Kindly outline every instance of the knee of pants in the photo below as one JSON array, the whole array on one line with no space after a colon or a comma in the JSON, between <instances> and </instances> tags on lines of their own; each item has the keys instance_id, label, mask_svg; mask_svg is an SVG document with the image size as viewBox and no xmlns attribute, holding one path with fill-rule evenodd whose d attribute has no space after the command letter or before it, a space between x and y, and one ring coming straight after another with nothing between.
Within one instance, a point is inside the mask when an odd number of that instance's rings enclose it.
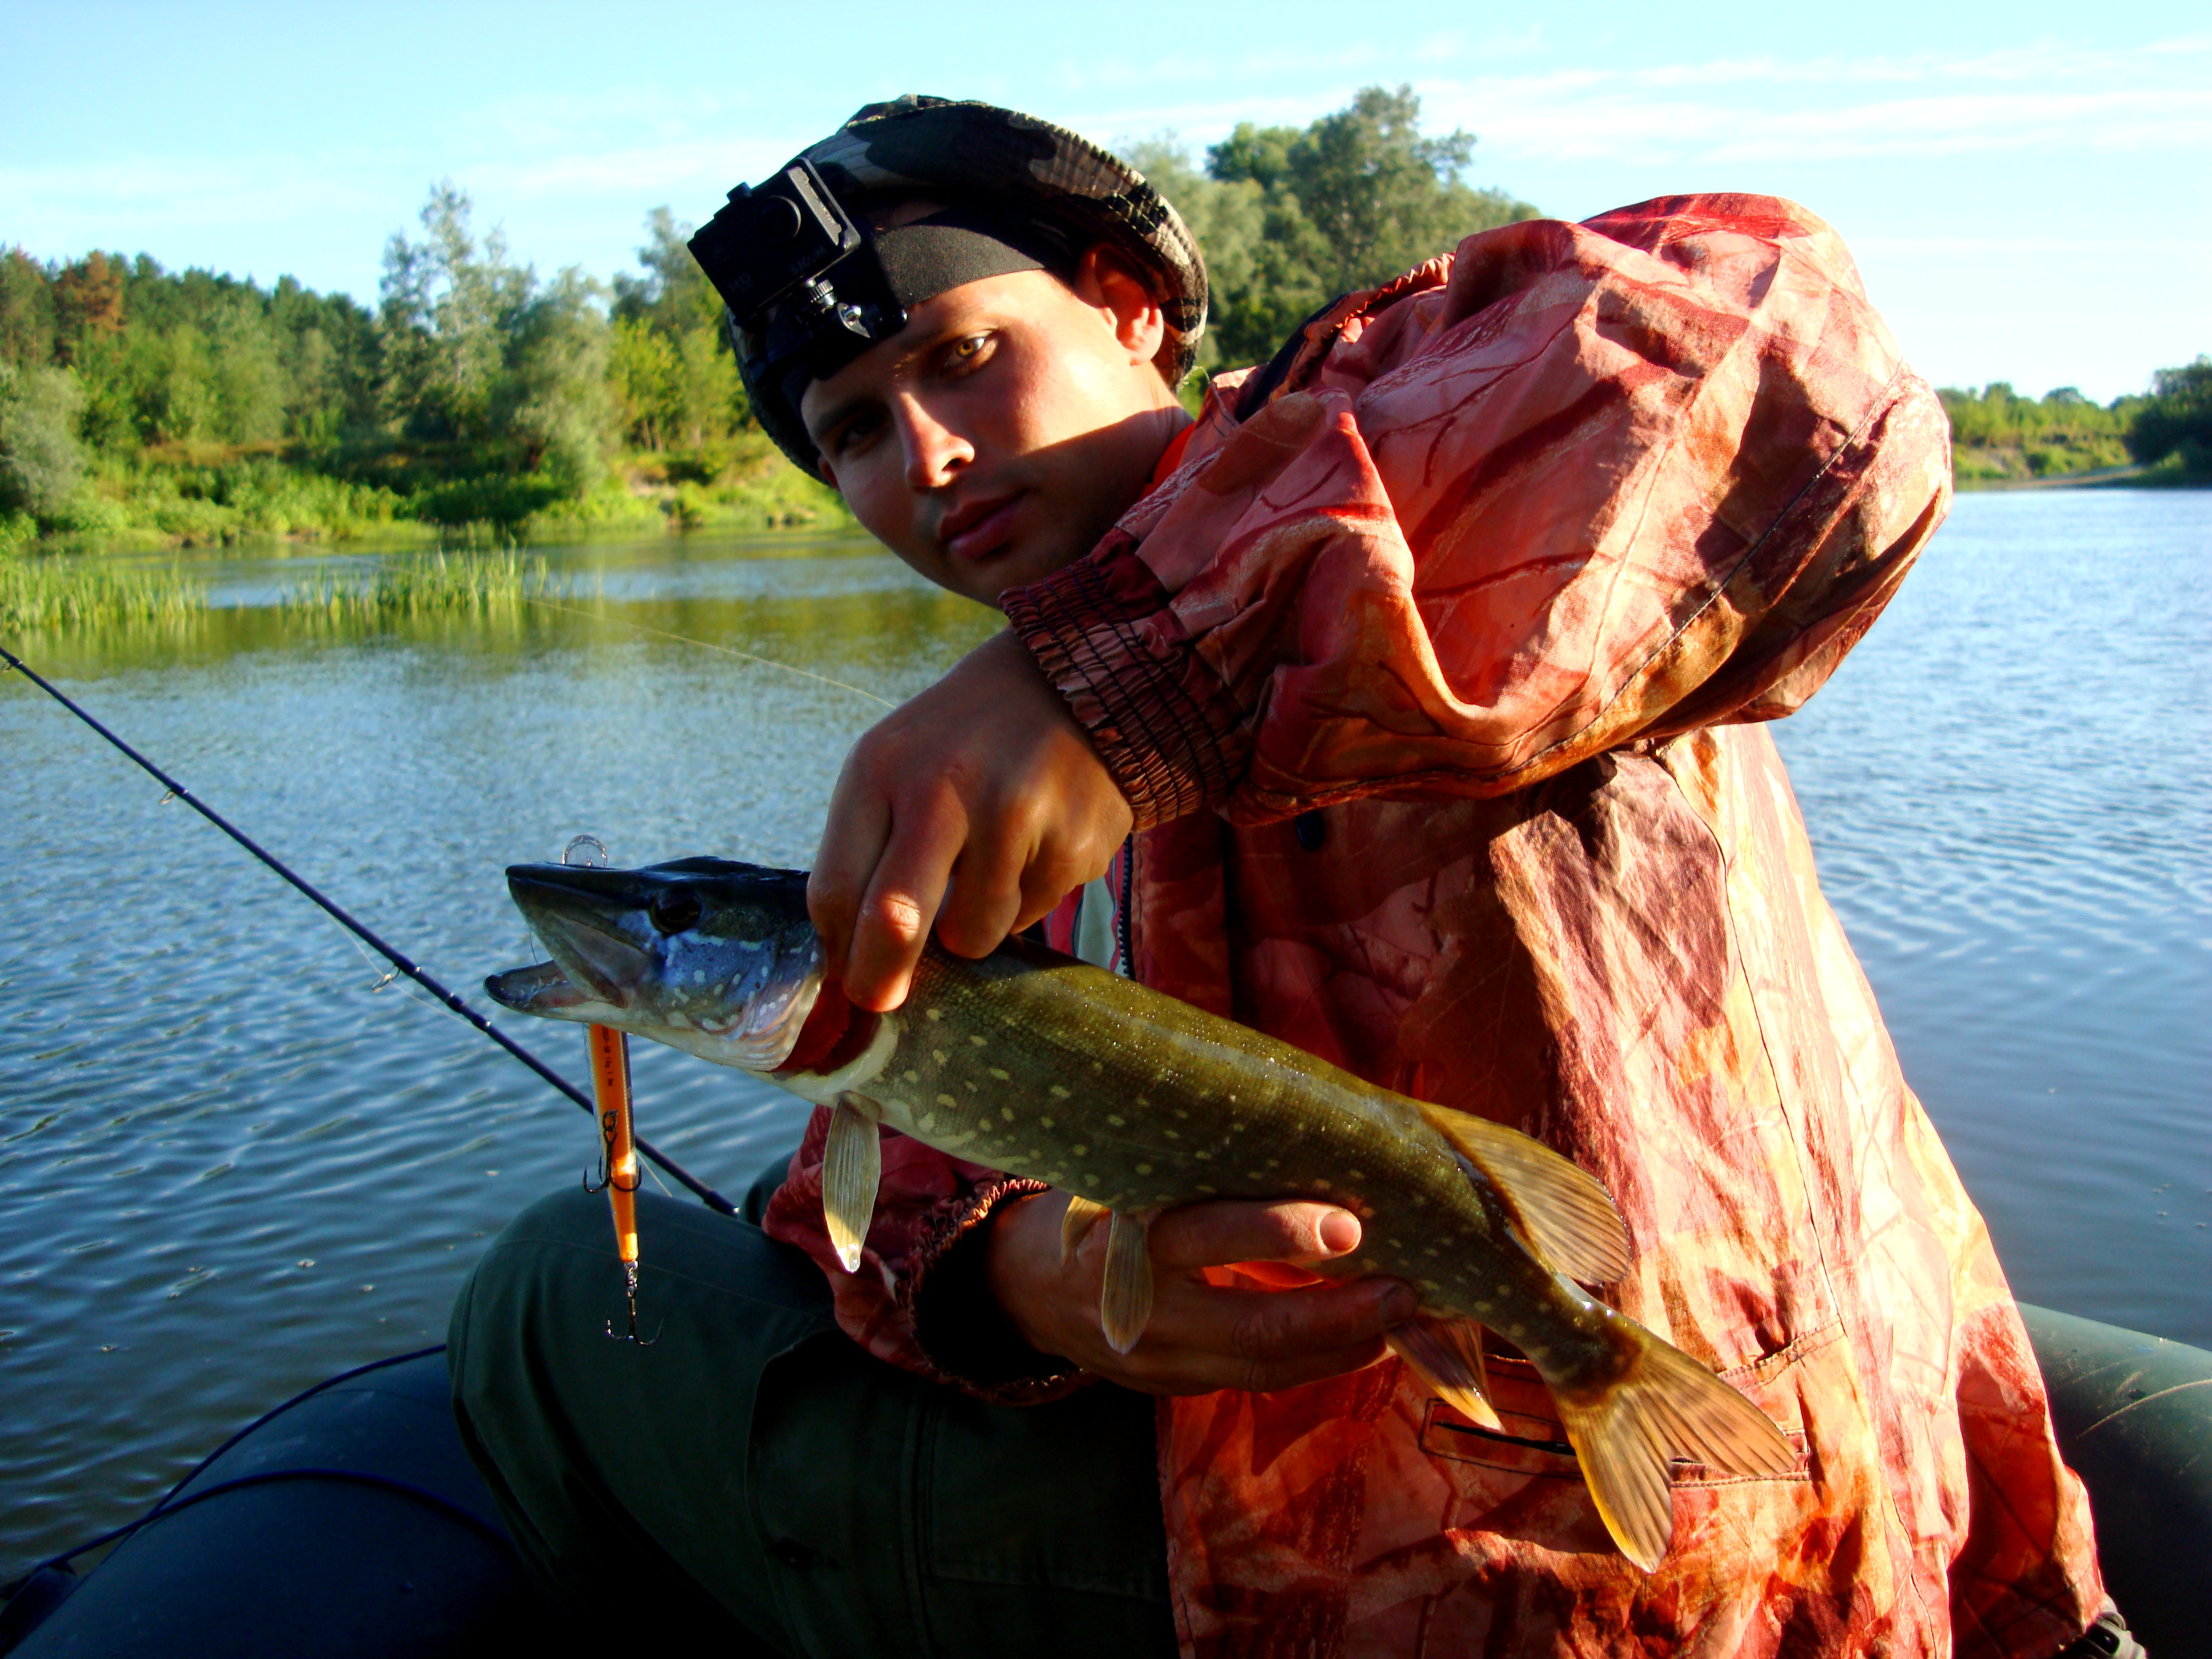
<instances>
[{"instance_id":1,"label":"knee of pants","mask_svg":"<svg viewBox=\"0 0 2212 1659\"><path fill-rule=\"evenodd\" d=\"M456 1353L465 1352L470 1334L495 1316L506 1322L520 1314L526 1317L531 1306L558 1294L566 1281L612 1257L611 1231L606 1200L580 1189L553 1194L527 1206L494 1237L465 1281L451 1316L447 1341Z\"/></svg>"},{"instance_id":2,"label":"knee of pants","mask_svg":"<svg viewBox=\"0 0 2212 1659\"><path fill-rule=\"evenodd\" d=\"M522 1212L491 1241L457 1297L448 1329L449 1362L459 1401L467 1402L472 1380L516 1370L538 1382L573 1370L590 1355L605 1361L600 1342L578 1342L578 1333L598 1334L608 1316L620 1318L620 1280L606 1200L572 1188L538 1200ZM752 1341L788 1340L833 1324L829 1285L801 1250L770 1239L750 1224L658 1194L640 1194L637 1203L642 1280L640 1300L650 1317L705 1337L718 1363L732 1363Z\"/></svg>"}]
</instances>

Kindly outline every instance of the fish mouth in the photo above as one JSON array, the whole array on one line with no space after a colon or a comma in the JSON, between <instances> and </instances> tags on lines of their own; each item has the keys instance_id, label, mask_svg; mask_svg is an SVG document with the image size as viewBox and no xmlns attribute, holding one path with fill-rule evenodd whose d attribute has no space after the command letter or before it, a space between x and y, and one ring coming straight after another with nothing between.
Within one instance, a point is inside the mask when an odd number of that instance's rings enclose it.
<instances>
[{"instance_id":1,"label":"fish mouth","mask_svg":"<svg viewBox=\"0 0 2212 1659\"><path fill-rule=\"evenodd\" d=\"M648 945L656 932L647 915L654 885L636 872L546 864L510 866L506 872L511 896L550 955L567 989L560 988L539 969L519 969L487 981L487 992L504 1006L554 1014L589 1000L621 1010L629 1007L656 970L656 959ZM509 1002L507 993L524 998L526 1002Z\"/></svg>"},{"instance_id":2,"label":"fish mouth","mask_svg":"<svg viewBox=\"0 0 2212 1659\"><path fill-rule=\"evenodd\" d=\"M571 981L557 963L548 962L489 975L483 981L485 992L499 1005L512 1011L560 1018L597 1003L597 1000Z\"/></svg>"}]
</instances>

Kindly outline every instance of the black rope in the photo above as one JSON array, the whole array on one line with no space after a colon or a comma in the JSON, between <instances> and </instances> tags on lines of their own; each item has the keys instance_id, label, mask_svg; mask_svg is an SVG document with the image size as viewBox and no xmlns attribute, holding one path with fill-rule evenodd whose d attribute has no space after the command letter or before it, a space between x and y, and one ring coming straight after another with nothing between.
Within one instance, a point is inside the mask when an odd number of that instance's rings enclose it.
<instances>
[{"instance_id":1,"label":"black rope","mask_svg":"<svg viewBox=\"0 0 2212 1659\"><path fill-rule=\"evenodd\" d=\"M599 1111L596 1102L495 1026L463 999L342 908L259 845L7 649L0 646L0 657L168 789L170 795L185 803L441 1003L597 1120ZM635 1138L637 1151L717 1212L735 1216L737 1206L641 1138Z\"/></svg>"}]
</instances>

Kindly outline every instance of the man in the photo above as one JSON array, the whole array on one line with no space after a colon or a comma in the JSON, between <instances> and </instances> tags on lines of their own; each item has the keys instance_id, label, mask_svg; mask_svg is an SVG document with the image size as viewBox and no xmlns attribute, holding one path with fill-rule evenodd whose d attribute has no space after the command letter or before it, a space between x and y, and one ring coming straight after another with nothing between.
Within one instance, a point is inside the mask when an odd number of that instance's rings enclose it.
<instances>
[{"instance_id":1,"label":"man","mask_svg":"<svg viewBox=\"0 0 2212 1659\"><path fill-rule=\"evenodd\" d=\"M1875 617L1948 505L1944 417L1869 307L1834 234L1788 203L1708 196L1485 233L1394 283L1325 307L1262 372L1217 380L1194 425L1174 399L1205 317L1204 266L1173 210L1115 159L1055 127L990 106L911 99L871 107L703 230L694 248L731 303L744 375L766 429L919 572L1006 611L1011 626L860 741L833 799L809 902L846 997L892 1008L927 938L975 956L1025 927L1400 1091L1522 1127L1605 1180L1634 1237L1636 1268L1605 1297L1717 1370L1781 1424L1804 1455L1787 1476L1728 1480L1678 1464L1672 1547L1649 1576L1613 1550L1534 1375L1500 1344L1490 1365L1502 1437L1458 1419L1382 1350L1413 1295L1389 1279L1322 1285L1300 1267L1357 1248L1358 1218L1319 1203L1192 1205L1156 1225L1154 1319L1127 1356L1098 1331L1099 1238L1061 1262L1059 1194L893 1137L861 1267L842 1268L821 1224L822 1114L751 1230L664 1206L649 1212L653 1348L586 1340L606 1292L603 1216L574 1198L531 1211L488 1254L454 1315L456 1409L534 1565L568 1593L792 1653L1462 1654L2058 1653L2101 1603L2085 1500L2056 1455L2034 1362L1979 1220L1897 1068L1870 995L1818 887L1788 781L1760 723L1798 707Z\"/></svg>"}]
</instances>

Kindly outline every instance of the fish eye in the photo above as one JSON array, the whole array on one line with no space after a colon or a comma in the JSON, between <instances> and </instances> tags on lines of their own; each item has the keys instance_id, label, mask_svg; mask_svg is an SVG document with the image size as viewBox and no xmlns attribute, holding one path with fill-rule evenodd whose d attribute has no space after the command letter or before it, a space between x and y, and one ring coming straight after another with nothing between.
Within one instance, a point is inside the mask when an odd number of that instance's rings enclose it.
<instances>
[{"instance_id":1,"label":"fish eye","mask_svg":"<svg viewBox=\"0 0 2212 1659\"><path fill-rule=\"evenodd\" d=\"M679 933L695 926L702 917L702 907L697 896L688 889L679 887L658 890L648 902L647 916L657 931L666 935Z\"/></svg>"}]
</instances>

